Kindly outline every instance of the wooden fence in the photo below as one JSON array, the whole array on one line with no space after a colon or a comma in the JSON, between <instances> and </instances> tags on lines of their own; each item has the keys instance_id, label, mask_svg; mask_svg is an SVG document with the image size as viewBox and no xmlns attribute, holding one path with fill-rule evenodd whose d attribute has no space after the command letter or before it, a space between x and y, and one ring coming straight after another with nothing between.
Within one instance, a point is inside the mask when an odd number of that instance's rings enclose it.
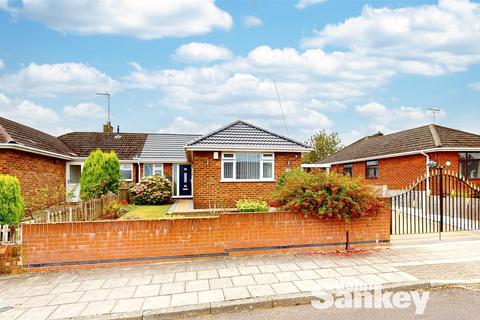
<instances>
[{"instance_id":1,"label":"wooden fence","mask_svg":"<svg viewBox=\"0 0 480 320\"><path fill-rule=\"evenodd\" d=\"M36 212L32 216L32 218L24 222L39 223L68 222L83 221L90 221L97 220L105 214L105 209L113 202L118 201L118 197L116 194L110 193L99 198L74 204L64 204Z\"/></svg>"}]
</instances>

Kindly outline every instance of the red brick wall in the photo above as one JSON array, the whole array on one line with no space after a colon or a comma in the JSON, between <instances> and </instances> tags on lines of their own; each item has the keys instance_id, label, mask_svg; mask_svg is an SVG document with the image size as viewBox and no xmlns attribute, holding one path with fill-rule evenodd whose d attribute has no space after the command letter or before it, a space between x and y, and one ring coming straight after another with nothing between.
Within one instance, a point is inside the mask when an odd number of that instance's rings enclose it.
<instances>
[{"instance_id":1,"label":"red brick wall","mask_svg":"<svg viewBox=\"0 0 480 320\"><path fill-rule=\"evenodd\" d=\"M231 208L235 207L235 202L240 199L244 198L255 199L265 199L274 189L276 182L221 182L221 160L213 160L213 152L197 151L193 155L193 199L195 208L211 208L216 207ZM301 153L275 153L275 161L274 168L275 179L277 179L288 169L299 168L301 165Z\"/></svg>"},{"instance_id":2,"label":"red brick wall","mask_svg":"<svg viewBox=\"0 0 480 320\"><path fill-rule=\"evenodd\" d=\"M350 224L337 221L324 221L314 217L305 218L303 214L287 212L242 214L238 213L222 214L217 218L196 218L186 219L115 221L44 224L28 224L23 226L23 266L32 271L43 270L117 265L125 263L125 258L129 264L183 258L192 258L204 255L216 256L229 255L262 254L288 250L301 251L311 251L327 247L344 247L346 229L349 230L352 247L375 245L376 241L384 242L389 240L390 216L387 208L382 213L374 217L355 220ZM104 262L94 263L100 259Z\"/></svg>"},{"instance_id":3,"label":"red brick wall","mask_svg":"<svg viewBox=\"0 0 480 320\"><path fill-rule=\"evenodd\" d=\"M409 156L399 157L384 159L379 159L379 178L375 179L366 179L365 176L366 171L365 162L358 162L353 164L353 177L359 177L368 184L377 185L387 185L390 190L404 189L409 186L425 173L426 158L422 155L411 155ZM458 174L459 166L459 157L458 152L439 152L437 153L429 153L430 159L436 162L440 165L445 165L446 161L451 161L451 166L447 169ZM332 166L332 171L340 173L343 172L343 165ZM470 180L474 183L480 184L478 180Z\"/></svg>"},{"instance_id":4,"label":"red brick wall","mask_svg":"<svg viewBox=\"0 0 480 320\"><path fill-rule=\"evenodd\" d=\"M66 181L66 162L62 160L26 152L15 150L0 150L0 174L6 174L15 176L19 179L21 186L21 192L28 207L28 202L36 191L46 186L51 189L64 188Z\"/></svg>"}]
</instances>

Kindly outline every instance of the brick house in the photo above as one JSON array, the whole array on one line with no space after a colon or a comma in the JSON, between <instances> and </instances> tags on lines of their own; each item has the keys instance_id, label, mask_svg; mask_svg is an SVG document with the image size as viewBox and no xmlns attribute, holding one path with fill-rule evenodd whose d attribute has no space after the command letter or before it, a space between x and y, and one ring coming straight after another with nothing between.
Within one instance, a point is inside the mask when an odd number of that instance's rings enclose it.
<instances>
[{"instance_id":1,"label":"brick house","mask_svg":"<svg viewBox=\"0 0 480 320\"><path fill-rule=\"evenodd\" d=\"M135 183L145 176L159 174L171 179L173 198L193 198L195 208L233 207L236 200L246 197L251 198L265 197L274 187L276 179L284 172L301 165L301 154L310 151L309 147L299 142L253 125L243 121L237 121L203 136L191 134L135 133L114 132L110 124L104 125L104 132L74 132L56 137L0 117L0 174L10 174L18 177L21 183L22 193L28 202L30 195L40 188L47 186L51 188L64 186L69 193L74 195L68 200L78 201L80 177L84 161L92 151L99 149L106 151L115 151L120 161L122 177L126 181Z\"/></svg>"},{"instance_id":2,"label":"brick house","mask_svg":"<svg viewBox=\"0 0 480 320\"><path fill-rule=\"evenodd\" d=\"M480 185L480 135L470 133L437 125L428 125L387 135L380 133L365 137L340 150L336 153L314 164L301 165L306 168L324 168L333 172L342 173L357 177L372 185L382 186L391 190L405 189L421 176L425 175L430 167L426 164L434 162L444 167L448 170L457 173L471 182Z\"/></svg>"},{"instance_id":3,"label":"brick house","mask_svg":"<svg viewBox=\"0 0 480 320\"><path fill-rule=\"evenodd\" d=\"M53 188L51 186L61 187L65 185L65 173L68 161L75 155L68 146L56 137L52 136L40 131L0 117L0 174L5 174L16 176L20 181L22 190L22 194L27 202L33 198L38 190L47 187Z\"/></svg>"}]
</instances>

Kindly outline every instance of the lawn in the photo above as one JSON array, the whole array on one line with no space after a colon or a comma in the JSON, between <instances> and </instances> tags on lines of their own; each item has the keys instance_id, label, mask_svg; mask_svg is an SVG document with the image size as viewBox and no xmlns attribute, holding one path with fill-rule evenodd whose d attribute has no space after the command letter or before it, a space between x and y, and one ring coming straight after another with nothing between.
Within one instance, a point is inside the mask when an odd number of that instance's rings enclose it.
<instances>
[{"instance_id":1,"label":"lawn","mask_svg":"<svg viewBox=\"0 0 480 320\"><path fill-rule=\"evenodd\" d=\"M128 205L129 210L126 214L122 216L122 219L134 218L143 219L151 219L164 218L167 212L171 206L171 204L165 205Z\"/></svg>"}]
</instances>

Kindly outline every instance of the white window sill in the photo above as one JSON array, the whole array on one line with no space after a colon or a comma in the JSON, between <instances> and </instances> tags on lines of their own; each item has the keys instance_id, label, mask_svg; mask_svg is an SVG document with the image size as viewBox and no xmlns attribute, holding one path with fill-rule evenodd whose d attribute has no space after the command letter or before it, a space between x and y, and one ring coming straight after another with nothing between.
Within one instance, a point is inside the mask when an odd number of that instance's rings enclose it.
<instances>
[{"instance_id":1,"label":"white window sill","mask_svg":"<svg viewBox=\"0 0 480 320\"><path fill-rule=\"evenodd\" d=\"M274 182L277 180L273 179L221 179L220 182Z\"/></svg>"}]
</instances>

